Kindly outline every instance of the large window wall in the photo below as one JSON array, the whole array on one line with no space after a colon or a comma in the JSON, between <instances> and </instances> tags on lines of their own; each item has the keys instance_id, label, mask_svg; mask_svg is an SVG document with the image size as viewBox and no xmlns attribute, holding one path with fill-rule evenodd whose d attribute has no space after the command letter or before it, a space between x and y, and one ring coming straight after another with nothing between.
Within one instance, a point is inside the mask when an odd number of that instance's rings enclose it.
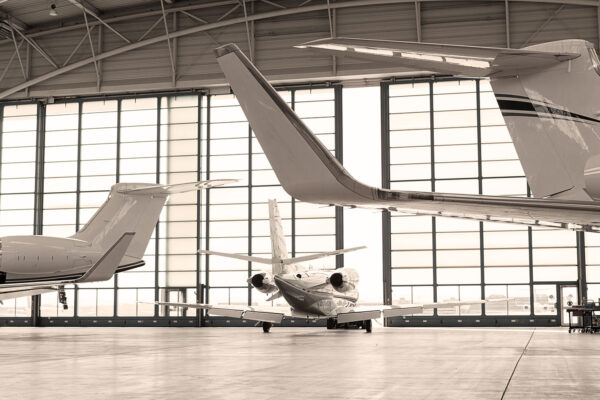
<instances>
[{"instance_id":1,"label":"large window wall","mask_svg":"<svg viewBox=\"0 0 600 400\"><path fill-rule=\"evenodd\" d=\"M264 305L268 297L249 288L247 277L269 266L196 253L198 248L270 257L268 199L278 199L289 252L292 256L343 248L342 212L338 209L303 203L289 197L281 187L234 96L230 94L187 94L70 101L53 104L2 105L0 164L0 234L71 235L83 225L106 198L110 186L117 182L177 183L208 179L238 179L234 184L203 191L172 196L163 211L144 257L146 266L119 274L108 281L67 288L69 309L64 310L53 292L41 296L42 323L131 323L138 324L199 323L196 311L153 306L155 300ZM597 234L582 234L549 228L388 213L383 232L383 255L384 297L394 303L420 303L512 297L514 302L449 308L429 312L422 318L406 317L401 324L427 324L450 320L473 324L488 321L519 322L557 321L560 284L576 284L587 277L588 299L600 298L600 241ZM529 196L526 180L488 82L474 80L427 80L381 84L382 104L364 104L383 112L383 184L396 189L478 194ZM342 157L341 86L288 88L279 93L338 158ZM0 304L0 317L30 317L31 298L22 298ZM341 257L315 261L312 267L344 265Z\"/></svg>"},{"instance_id":2,"label":"large window wall","mask_svg":"<svg viewBox=\"0 0 600 400\"><path fill-rule=\"evenodd\" d=\"M341 243L341 233L337 237L336 208L305 204L290 198L281 187L234 96L190 94L74 101L51 104L3 105L1 162L0 227L3 235L18 234L73 235L106 199L111 186L118 182L139 182L173 184L206 179L238 179L238 183L220 188L171 196L161 215L144 257L145 266L118 274L110 280L67 287L68 309L59 304L56 293L42 294L40 310L41 324L167 324L178 318L182 324L199 323L196 311L157 307L152 304L156 300L185 301L193 302L202 300L230 304L264 304L267 296L251 291L246 281L250 274L270 267L197 254L198 248L270 256L268 199L278 199L290 255L332 250ZM279 92L335 154L336 138L336 104L339 88L314 87ZM25 297L0 304L0 317L31 317L31 298ZM334 258L323 263L335 264Z\"/></svg>"},{"instance_id":3,"label":"large window wall","mask_svg":"<svg viewBox=\"0 0 600 400\"><path fill-rule=\"evenodd\" d=\"M281 187L278 180L260 146L253 134L237 101L232 94L209 96L203 107L203 126L202 160L205 179L239 179L236 184L210 189L202 211L205 233L202 248L224 252L235 252L271 258L271 246L269 232L269 199L277 200L285 234L287 249L290 256L334 250L341 245L342 232L338 232L335 208L303 203L291 198ZM268 296L249 289L246 281L252 274L264 270L269 270L271 266L214 256L204 255L202 259L202 273L208 288L208 301L215 303L264 305ZM336 133L336 103L339 99L339 88L310 88L281 91L280 94L329 149L335 155ZM323 259L312 263L312 268L335 264L335 259Z\"/></svg>"},{"instance_id":4,"label":"large window wall","mask_svg":"<svg viewBox=\"0 0 600 400\"><path fill-rule=\"evenodd\" d=\"M428 312L429 318L407 317L401 321L406 324L438 324L446 316L445 323L496 323L522 323L560 323L556 306L559 284L578 284L578 271L577 236L575 232L555 229L449 218L392 214L390 218L390 245L391 291L393 303L420 303L510 297L515 301L448 308ZM475 80L424 80L381 85L387 100L389 130L382 133L389 139L388 165L384 165L391 189L397 189L494 195L529 196L527 183L509 134L488 82ZM586 234L592 247L587 248L588 261L593 261L598 240L594 234ZM588 298L600 297L600 285L590 284ZM589 282L599 282L592 264L588 269Z\"/></svg>"},{"instance_id":5,"label":"large window wall","mask_svg":"<svg viewBox=\"0 0 600 400\"><path fill-rule=\"evenodd\" d=\"M0 236L17 235L28 235L37 233L38 227L37 215L34 211L36 202L36 179L37 173L36 162L38 158L37 145L39 139L38 130L38 106L34 104L5 106L1 108L2 123L0 157ZM5 300L0 305L0 317L27 317L31 315L31 298L24 297L15 299Z\"/></svg>"}]
</instances>

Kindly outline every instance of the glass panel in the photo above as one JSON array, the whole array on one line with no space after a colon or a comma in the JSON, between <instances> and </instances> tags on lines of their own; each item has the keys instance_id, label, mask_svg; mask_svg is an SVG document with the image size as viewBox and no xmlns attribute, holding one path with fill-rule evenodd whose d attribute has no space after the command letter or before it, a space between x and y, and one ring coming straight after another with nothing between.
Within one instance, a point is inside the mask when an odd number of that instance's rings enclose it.
<instances>
[{"instance_id":1,"label":"glass panel","mask_svg":"<svg viewBox=\"0 0 600 400\"><path fill-rule=\"evenodd\" d=\"M534 285L533 289L534 293L534 311L535 315L556 315L556 304L557 300L556 293L556 285Z\"/></svg>"}]
</instances>

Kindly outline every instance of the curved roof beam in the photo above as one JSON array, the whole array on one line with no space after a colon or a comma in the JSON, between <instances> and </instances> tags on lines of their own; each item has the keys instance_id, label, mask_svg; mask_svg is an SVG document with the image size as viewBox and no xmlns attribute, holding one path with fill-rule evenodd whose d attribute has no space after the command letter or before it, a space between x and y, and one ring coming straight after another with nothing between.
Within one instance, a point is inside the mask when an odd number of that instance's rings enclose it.
<instances>
[{"instance_id":1,"label":"curved roof beam","mask_svg":"<svg viewBox=\"0 0 600 400\"><path fill-rule=\"evenodd\" d=\"M175 12L188 11L228 5L234 5L239 2L236 0L218 0L210 3L192 4L171 7L165 10L167 14ZM586 6L598 8L599 4L597 0L509 0L509 2L534 3L557 4L561 4L581 6ZM157 16L162 15L162 10L158 10L133 12L127 15L113 16L107 16L103 18L103 22L109 24L109 23L125 21L151 16ZM31 38L79 29L85 29L85 24L82 22L71 25L31 32L27 36ZM332 4L330 8L341 8L370 5L358 0L353 1L347 1ZM316 5L307 5L313 0L304 0L298 7L286 10L296 10L291 14L313 11L315 10L308 7L319 7ZM388 4L414 3L415 0L392 0L381 2L374 0L368 3L375 5ZM431 2L449 1L447 0L419 0L420 3ZM5 44L12 44L11 40L0 40L0 45ZM103 23L98 21L90 22L90 27ZM504 3L506 0L487 0L490 1L496 1ZM361 3L356 5L346 4L348 3ZM320 9L326 9L322 4ZM246 0L249 1L261 1L259 0ZM1 11L0 18L3 18Z\"/></svg>"},{"instance_id":2,"label":"curved roof beam","mask_svg":"<svg viewBox=\"0 0 600 400\"><path fill-rule=\"evenodd\" d=\"M172 32L168 35L163 35L136 42L131 43L115 49L79 61L59 68L50 72L32 79L0 92L0 100L8 96L55 77L90 64L102 60L150 45L171 39L233 25L250 21L262 20L276 17L334 9L402 3L411 3L415 0L352 0L326 4L311 5L290 9L282 9L251 15L247 17L238 17ZM573 0L569 1L551 0L524 0L528 2L551 3L565 4L564 3L584 5L598 8L598 2L594 0ZM430 1L447 1L445 0L420 0L421 2ZM174 12L175 8L171 8L169 12ZM157 13L163 13L160 9Z\"/></svg>"},{"instance_id":3,"label":"curved roof beam","mask_svg":"<svg viewBox=\"0 0 600 400\"><path fill-rule=\"evenodd\" d=\"M83 0L69 0L69 2L75 6L83 11L85 17L85 13L89 14L96 19L114 33L122 39L128 43L131 43L131 41L115 29L102 19L101 19L99 15L99 11L94 7L85 1ZM85 26L88 31L89 29L89 25L86 17L85 22Z\"/></svg>"}]
</instances>

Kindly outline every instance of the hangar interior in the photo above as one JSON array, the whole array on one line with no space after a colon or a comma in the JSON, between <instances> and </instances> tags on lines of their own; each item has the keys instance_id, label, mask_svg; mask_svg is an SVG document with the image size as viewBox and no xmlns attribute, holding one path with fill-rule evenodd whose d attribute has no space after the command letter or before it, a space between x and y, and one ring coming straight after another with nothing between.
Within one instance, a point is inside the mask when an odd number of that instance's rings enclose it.
<instances>
[{"instance_id":1,"label":"hangar interior","mask_svg":"<svg viewBox=\"0 0 600 400\"><path fill-rule=\"evenodd\" d=\"M30 234L70 236L89 219L115 182L177 183L216 178L238 179L237 184L171 197L157 225L142 268L124 272L103 283L82 284L67 289L69 308L64 310L53 293L2 302L0 324L22 326L167 326L236 325L234 321L147 304L156 301L199 301L230 304L265 304L265 296L253 291L245 281L260 265L196 253L199 248L253 255L269 255L267 199L278 199L292 256L370 243L365 255L348 254L316 264L355 267L362 275L361 296L367 301L394 304L510 297L515 302L441 309L426 315L389 319L387 326L559 326L566 322L562 306L600 297L600 240L594 232L572 232L557 226L529 226L326 207L296 201L283 191L215 61L213 48L235 42L278 89L280 94L353 175L385 188L459 193L530 196L527 181L487 80L459 79L399 68L394 65L312 54L292 47L310 40L333 36L432 42L515 48L565 38L586 39L598 47L600 8L596 0L533 1L275 0L171 1L126 0L6 0L0 3L0 235Z\"/></svg>"}]
</instances>

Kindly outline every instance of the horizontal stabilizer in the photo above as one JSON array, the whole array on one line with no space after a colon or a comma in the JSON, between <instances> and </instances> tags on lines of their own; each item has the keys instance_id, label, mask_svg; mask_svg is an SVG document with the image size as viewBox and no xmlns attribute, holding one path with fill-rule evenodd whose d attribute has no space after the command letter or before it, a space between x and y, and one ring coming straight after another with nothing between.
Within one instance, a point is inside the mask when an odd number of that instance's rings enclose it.
<instances>
[{"instance_id":1,"label":"horizontal stabilizer","mask_svg":"<svg viewBox=\"0 0 600 400\"><path fill-rule=\"evenodd\" d=\"M323 258L331 256L334 256L366 248L365 246L356 247L347 249L341 249L333 251L312 254L304 256L281 259L273 259L253 256L249 256L231 253L225 253L206 250L198 250L198 253L205 254L214 255L258 263L267 264L278 264L289 265Z\"/></svg>"},{"instance_id":2,"label":"horizontal stabilizer","mask_svg":"<svg viewBox=\"0 0 600 400\"><path fill-rule=\"evenodd\" d=\"M231 179L225 179L221 180L211 180L194 182L177 184L167 185L156 184L140 187L136 187L129 189L125 186L117 191L120 193L127 194L165 194L167 195L192 191L205 189L237 182L237 180Z\"/></svg>"},{"instance_id":3,"label":"horizontal stabilizer","mask_svg":"<svg viewBox=\"0 0 600 400\"><path fill-rule=\"evenodd\" d=\"M114 275L132 240L135 235L135 232L126 232L121 237L85 274L74 282L75 283L91 282L104 281L109 279Z\"/></svg>"},{"instance_id":4,"label":"horizontal stabilizer","mask_svg":"<svg viewBox=\"0 0 600 400\"><path fill-rule=\"evenodd\" d=\"M380 40L349 38L338 37L321 39L301 44L296 48L306 48L319 52L339 56L346 56L374 61L382 61L419 70L460 76L477 77L484 77L501 74L505 75L516 74L525 70L546 68L557 64L561 62L578 58L580 54L548 52L530 50L428 43L386 40Z\"/></svg>"},{"instance_id":5,"label":"horizontal stabilizer","mask_svg":"<svg viewBox=\"0 0 600 400\"><path fill-rule=\"evenodd\" d=\"M294 264L328 257L333 256L339 255L358 250L364 249L367 247L365 246L356 247L347 249L341 249L333 251L327 252L317 253L304 256L289 258L280 261L285 265Z\"/></svg>"},{"instance_id":6,"label":"horizontal stabilizer","mask_svg":"<svg viewBox=\"0 0 600 400\"><path fill-rule=\"evenodd\" d=\"M198 253L203 254L213 255L242 260L250 262L253 262L265 264L272 264L272 259L268 258L259 257L242 255L238 254L218 252L206 250L198 250Z\"/></svg>"}]
</instances>

